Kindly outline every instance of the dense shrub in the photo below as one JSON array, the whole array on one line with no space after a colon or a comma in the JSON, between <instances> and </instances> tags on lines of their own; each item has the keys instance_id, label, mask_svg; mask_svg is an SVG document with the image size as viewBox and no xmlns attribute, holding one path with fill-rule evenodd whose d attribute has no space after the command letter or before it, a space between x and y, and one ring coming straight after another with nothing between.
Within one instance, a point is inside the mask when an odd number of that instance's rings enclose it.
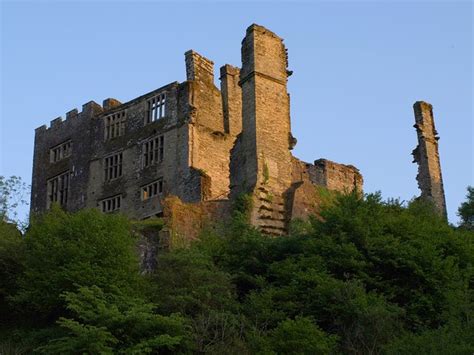
<instances>
[{"instance_id":1,"label":"dense shrub","mask_svg":"<svg viewBox=\"0 0 474 355\"><path fill-rule=\"evenodd\" d=\"M0 352L83 353L195 353L328 354L341 353L364 354L446 354L471 354L474 350L472 334L474 330L474 233L464 226L460 229L449 225L434 213L431 206L415 200L406 207L395 201L383 202L378 194L340 196L335 194L316 219L295 222L288 237L273 238L262 235L247 223L249 199L239 198L233 221L204 232L199 240L186 247L159 254L156 271L150 275L141 275L137 269L136 241L125 218L86 210L71 215L56 208L33 223L24 238L5 224L0 226L1 295L6 314L19 316L0 330Z\"/></svg>"}]
</instances>

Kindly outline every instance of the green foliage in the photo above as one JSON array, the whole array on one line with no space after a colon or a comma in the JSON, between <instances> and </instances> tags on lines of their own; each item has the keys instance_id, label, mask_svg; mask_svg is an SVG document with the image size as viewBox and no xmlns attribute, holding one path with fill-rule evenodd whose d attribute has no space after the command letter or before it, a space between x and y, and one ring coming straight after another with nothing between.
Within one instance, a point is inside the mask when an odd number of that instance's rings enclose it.
<instances>
[{"instance_id":1,"label":"green foliage","mask_svg":"<svg viewBox=\"0 0 474 355\"><path fill-rule=\"evenodd\" d=\"M9 320L15 319L12 311L8 306L7 299L16 292L18 278L23 271L24 245L21 234L14 224L3 222L5 221L0 220L0 314L2 314L0 321L0 323L5 323Z\"/></svg>"},{"instance_id":2,"label":"green foliage","mask_svg":"<svg viewBox=\"0 0 474 355\"><path fill-rule=\"evenodd\" d=\"M142 232L143 231L155 231L155 232L159 231L163 228L164 224L164 222L162 218L149 218L144 220L132 221L131 223L132 227L138 231Z\"/></svg>"},{"instance_id":3,"label":"green foliage","mask_svg":"<svg viewBox=\"0 0 474 355\"><path fill-rule=\"evenodd\" d=\"M284 321L298 317L308 317L327 334L338 336L338 349L344 353L380 353L386 345L407 334L417 334L436 329L452 321L472 318L473 313L468 301L472 285L474 258L472 239L463 233L452 228L434 213L431 206L415 200L406 208L397 201L382 202L379 193L363 197L355 193L349 195L331 195L331 203L326 204L319 219L313 217L310 224L301 222L298 228L293 228L291 236L273 239L261 235L251 227L243 225L237 217L218 239L208 235L202 239L200 249L208 249L217 267L230 274L250 328L246 330L249 343L255 350L262 349L262 341Z\"/></svg>"},{"instance_id":4,"label":"green foliage","mask_svg":"<svg viewBox=\"0 0 474 355\"><path fill-rule=\"evenodd\" d=\"M8 178L0 175L0 220L4 220L8 222L18 224L21 229L25 231L27 224L25 221L18 221L18 213L17 209L22 206L27 206L29 203L29 186L18 176L11 176Z\"/></svg>"},{"instance_id":5,"label":"green foliage","mask_svg":"<svg viewBox=\"0 0 474 355\"><path fill-rule=\"evenodd\" d=\"M18 343L18 351L54 354L83 353L106 353L314 354L414 354L472 354L474 347L472 339L474 312L474 239L468 228L453 228L434 213L432 207L416 200L405 206L395 200L384 202L378 194L363 196L357 194L343 195L321 191L321 216L293 223L289 237L273 238L263 235L248 223L252 197L244 195L237 199L231 223L204 231L199 241L158 255L156 272L145 276L138 273L134 232L144 233L161 228L161 221L130 224L123 217L91 211L68 214L56 208L33 223L23 240L8 224L0 225L0 255L3 298L13 300L11 314L24 314L12 328L0 329L0 351ZM25 321L35 319L34 326Z\"/></svg>"},{"instance_id":6,"label":"green foliage","mask_svg":"<svg viewBox=\"0 0 474 355\"><path fill-rule=\"evenodd\" d=\"M264 160L263 169L263 183L264 185L268 183L270 176L269 169L267 164Z\"/></svg>"},{"instance_id":7,"label":"green foliage","mask_svg":"<svg viewBox=\"0 0 474 355\"><path fill-rule=\"evenodd\" d=\"M448 324L440 328L427 330L419 334L409 333L402 337L398 338L386 346L384 352L389 355L408 354L436 355L455 354L462 355L460 354L471 355L474 351L474 324L472 321L467 324L461 324L456 322Z\"/></svg>"},{"instance_id":8,"label":"green foliage","mask_svg":"<svg viewBox=\"0 0 474 355\"><path fill-rule=\"evenodd\" d=\"M474 186L468 186L467 189L468 192L466 196L466 201L462 203L458 210L458 214L461 218L460 226L469 230L474 231Z\"/></svg>"},{"instance_id":9,"label":"green foliage","mask_svg":"<svg viewBox=\"0 0 474 355\"><path fill-rule=\"evenodd\" d=\"M317 326L314 323L310 318L301 317L297 317L293 320L289 319L280 322L274 330L270 331L266 339L268 350L276 354L328 354L333 353L336 343L337 337L333 336L329 336Z\"/></svg>"},{"instance_id":10,"label":"green foliage","mask_svg":"<svg viewBox=\"0 0 474 355\"><path fill-rule=\"evenodd\" d=\"M176 249L158 259L157 272L151 276L150 293L150 299L158 305L158 311L163 314L171 314L177 312L187 317L191 324L194 342L194 348L201 352L222 353L231 343L233 348L242 347L240 330L241 320L237 312L239 307L230 275L218 269L210 256L198 248Z\"/></svg>"},{"instance_id":11,"label":"green foliage","mask_svg":"<svg viewBox=\"0 0 474 355\"><path fill-rule=\"evenodd\" d=\"M125 218L118 215L104 215L95 210L83 210L74 214L66 213L56 206L38 220L34 221L25 236L25 252L24 271L19 280L19 290L14 299L17 305L28 311L35 312L46 318L60 313L64 308L64 300L59 296L64 292L74 291L80 286L97 286L107 290L111 288L131 289L137 281L138 262L134 248L135 241L131 236L129 224Z\"/></svg>"},{"instance_id":12,"label":"green foliage","mask_svg":"<svg viewBox=\"0 0 474 355\"><path fill-rule=\"evenodd\" d=\"M233 225L238 224L238 229L248 224L249 220L249 215L252 208L253 203L252 196L248 194L241 194L234 200L232 208L233 214Z\"/></svg>"},{"instance_id":13,"label":"green foliage","mask_svg":"<svg viewBox=\"0 0 474 355\"><path fill-rule=\"evenodd\" d=\"M6 341L0 342L0 354L11 355L23 355L30 354L31 352L31 348L27 345L26 345L8 340Z\"/></svg>"},{"instance_id":14,"label":"green foliage","mask_svg":"<svg viewBox=\"0 0 474 355\"><path fill-rule=\"evenodd\" d=\"M474 261L473 245L470 241L450 227L431 210L431 206L425 205L421 201L412 202L408 208L403 208L398 204L389 204L381 203L379 195L369 195L365 200L354 195L340 198L337 205L322 212L324 222L315 221L315 234L319 235L314 246L325 259L325 263L329 271L338 278L357 279L363 281L367 288L381 294L389 301L402 307L406 311L405 324L413 330L439 326L443 321L442 313L449 305L448 295L451 290L458 289L468 275L472 273L470 266Z\"/></svg>"},{"instance_id":15,"label":"green foliage","mask_svg":"<svg viewBox=\"0 0 474 355\"><path fill-rule=\"evenodd\" d=\"M215 310L231 310L235 305L235 299L234 288L227 273L221 271L215 266L210 257L196 249L177 249L159 258L157 268L160 272L154 273L151 285L151 297L158 304L161 311L165 313L179 312L185 315L194 316L201 313L205 313Z\"/></svg>"},{"instance_id":16,"label":"green foliage","mask_svg":"<svg viewBox=\"0 0 474 355\"><path fill-rule=\"evenodd\" d=\"M335 191L328 190L327 188L320 186L315 186L315 192L322 209L325 209L332 206L336 203L338 198L341 194L339 192Z\"/></svg>"},{"instance_id":17,"label":"green foliage","mask_svg":"<svg viewBox=\"0 0 474 355\"><path fill-rule=\"evenodd\" d=\"M67 292L63 294L68 309L74 318L61 317L57 323L65 330L65 335L55 339L50 340L48 344L37 349L40 353L51 354L79 353L130 354L140 354L155 353L159 351L175 351L183 348L186 342L186 328L184 320L175 314L167 317L153 313L153 304L146 303L138 297L124 295L118 291L106 293L97 286L79 288L77 292Z\"/></svg>"}]
</instances>

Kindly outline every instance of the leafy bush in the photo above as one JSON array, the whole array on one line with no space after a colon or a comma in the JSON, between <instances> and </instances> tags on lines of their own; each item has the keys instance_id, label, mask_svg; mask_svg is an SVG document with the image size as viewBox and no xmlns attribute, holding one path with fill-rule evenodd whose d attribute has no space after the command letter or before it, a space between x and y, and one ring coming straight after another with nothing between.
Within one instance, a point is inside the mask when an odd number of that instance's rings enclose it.
<instances>
[{"instance_id":1,"label":"leafy bush","mask_svg":"<svg viewBox=\"0 0 474 355\"><path fill-rule=\"evenodd\" d=\"M48 344L37 349L40 353L51 354L89 353L94 354L99 353L103 354L128 353L140 354L155 353L159 351L175 351L183 348L186 343L186 329L184 320L175 314L167 317L153 313L154 306L137 297L122 295L119 290L107 294L97 286L79 288L77 292L67 292L63 294L68 309L74 317L70 318L61 317L57 323L65 330L65 335L55 339L50 340Z\"/></svg>"},{"instance_id":2,"label":"leafy bush","mask_svg":"<svg viewBox=\"0 0 474 355\"><path fill-rule=\"evenodd\" d=\"M135 233L131 231L130 224L124 217L85 210L72 215L56 208L33 222L24 239L10 225L0 224L1 293L7 313L14 322L4 323L0 333L0 349L7 351L55 353L126 353L327 354L338 353L361 354L446 354L471 354L474 350L473 334L474 304L474 234L467 228L454 228L436 215L431 206L415 200L405 207L396 200L384 202L377 193L365 196L331 194L331 202L325 204L317 218L297 222L289 236L274 238L263 235L247 223L251 199L246 195L238 199L232 222L204 231L200 239L189 246L159 254L156 271L150 275L139 275L136 253L136 230L155 232L161 227L161 221L153 221L152 226L135 224Z\"/></svg>"},{"instance_id":3,"label":"leafy bush","mask_svg":"<svg viewBox=\"0 0 474 355\"><path fill-rule=\"evenodd\" d=\"M73 214L67 213L55 206L50 212L33 222L25 236L25 254L24 271L19 280L19 290L13 300L27 311L33 312L42 319L56 316L64 311L65 303L61 295L65 292L76 291L79 286L97 286L105 290L117 288L124 290L132 290L138 279L138 263L134 247L135 242L131 235L128 222L125 218L118 215L104 215L95 210L83 210Z\"/></svg>"}]
</instances>

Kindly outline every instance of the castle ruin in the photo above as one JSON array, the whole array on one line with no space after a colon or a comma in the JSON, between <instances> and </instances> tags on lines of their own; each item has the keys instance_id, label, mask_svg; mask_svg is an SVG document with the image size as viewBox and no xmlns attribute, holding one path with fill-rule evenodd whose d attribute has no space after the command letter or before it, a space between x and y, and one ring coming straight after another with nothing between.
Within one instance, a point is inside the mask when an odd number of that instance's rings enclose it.
<instances>
[{"instance_id":1,"label":"castle ruin","mask_svg":"<svg viewBox=\"0 0 474 355\"><path fill-rule=\"evenodd\" d=\"M247 30L242 43L242 67L238 68L227 64L220 68L220 89L215 86L213 62L192 50L185 52L186 82L174 82L125 103L109 98L100 105L92 101L83 105L80 113L76 108L68 112L65 120L56 117L50 125L36 128L31 201L31 213L37 213L49 209L52 203L57 203L70 212L85 208L97 208L106 213L119 211L135 220L164 215L171 226L191 224L205 216L214 218L228 215L230 203L238 196L245 193L252 197L251 223L267 234L280 235L285 234L292 219L305 217L315 212L318 206L313 196L316 186L342 192L362 191L363 179L357 168L323 159L308 164L290 154L297 141L291 133L290 104L287 82L289 76L287 52L282 39L264 27L253 24ZM413 155L420 164L419 181L423 194L433 199L439 208L445 208L436 142L431 110L420 104L416 115L420 144ZM196 206L189 210L179 206Z\"/></svg>"}]
</instances>

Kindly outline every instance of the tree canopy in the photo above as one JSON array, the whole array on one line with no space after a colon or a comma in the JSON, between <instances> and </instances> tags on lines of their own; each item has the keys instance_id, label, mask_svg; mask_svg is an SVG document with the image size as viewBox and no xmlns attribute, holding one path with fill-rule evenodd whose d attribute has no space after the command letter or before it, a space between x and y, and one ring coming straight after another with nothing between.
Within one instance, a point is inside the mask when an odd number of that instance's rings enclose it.
<instances>
[{"instance_id":1,"label":"tree canopy","mask_svg":"<svg viewBox=\"0 0 474 355\"><path fill-rule=\"evenodd\" d=\"M201 238L190 245L158 254L156 271L145 275L138 272L137 238L126 218L119 215L104 215L92 209L69 214L56 207L33 222L23 238L4 221L0 226L1 299L5 315L0 330L0 352L64 354L97 353L321 354L347 353L354 354L471 354L474 350L474 242L474 233L465 226L455 228L433 213L433 207L417 200L405 206L395 201L383 202L379 194L362 195L334 195L317 218L295 222L288 236L274 238L263 235L246 222L247 199L240 200L231 222L203 231Z\"/></svg>"}]
</instances>

